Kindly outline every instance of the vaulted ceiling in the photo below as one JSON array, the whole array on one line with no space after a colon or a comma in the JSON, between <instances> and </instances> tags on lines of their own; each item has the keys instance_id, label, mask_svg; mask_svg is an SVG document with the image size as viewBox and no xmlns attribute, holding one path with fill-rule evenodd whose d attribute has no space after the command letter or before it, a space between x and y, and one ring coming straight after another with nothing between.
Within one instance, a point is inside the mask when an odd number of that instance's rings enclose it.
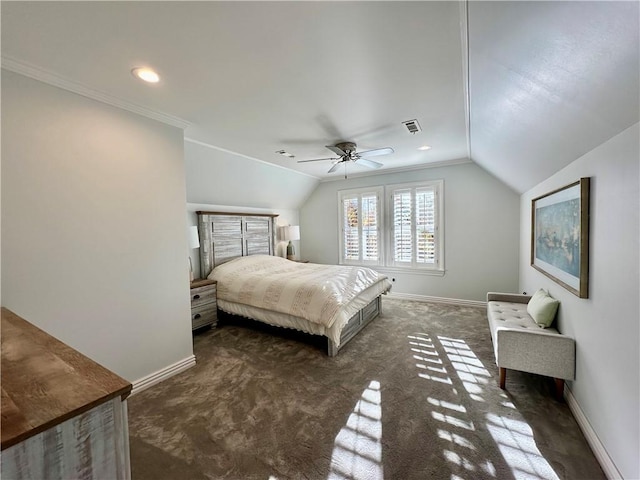
<instances>
[{"instance_id":1,"label":"vaulted ceiling","mask_svg":"<svg viewBox=\"0 0 640 480\"><path fill-rule=\"evenodd\" d=\"M184 127L186 137L234 153L294 169L323 179L343 172L327 174L331 161L300 163L296 161L333 156L324 146L352 140L360 150L393 147L394 154L374 158L388 170L472 160L521 193L639 120L639 6L637 2L487 2L428 1L422 2L2 2L2 67ZM144 84L129 73L136 66L152 66L162 79L155 85ZM401 123L416 118L423 130L411 135ZM348 164L351 175L368 171L363 166ZM295 159L276 154L283 149ZM417 150L427 144L431 150Z\"/></svg>"}]
</instances>

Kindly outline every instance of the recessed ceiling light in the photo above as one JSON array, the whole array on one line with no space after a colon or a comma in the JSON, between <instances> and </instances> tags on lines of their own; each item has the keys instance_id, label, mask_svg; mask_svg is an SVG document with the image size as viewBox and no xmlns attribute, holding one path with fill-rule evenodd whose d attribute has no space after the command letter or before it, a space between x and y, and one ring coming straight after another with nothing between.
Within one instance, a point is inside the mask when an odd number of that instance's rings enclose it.
<instances>
[{"instance_id":1,"label":"recessed ceiling light","mask_svg":"<svg viewBox=\"0 0 640 480\"><path fill-rule=\"evenodd\" d=\"M418 148L418 150L425 151L430 150L432 147L428 145L423 145Z\"/></svg>"},{"instance_id":2,"label":"recessed ceiling light","mask_svg":"<svg viewBox=\"0 0 640 480\"><path fill-rule=\"evenodd\" d=\"M132 74L136 77L146 82L151 83L155 83L159 82L160 78L156 72L150 68L146 67L137 67L132 70Z\"/></svg>"}]
</instances>

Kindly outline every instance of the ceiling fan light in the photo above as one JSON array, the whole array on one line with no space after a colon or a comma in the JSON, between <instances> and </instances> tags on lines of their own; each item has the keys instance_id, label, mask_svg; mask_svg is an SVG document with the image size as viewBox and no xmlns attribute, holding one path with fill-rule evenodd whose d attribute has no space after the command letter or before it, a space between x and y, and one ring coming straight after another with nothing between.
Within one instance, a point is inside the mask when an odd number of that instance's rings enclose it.
<instances>
[{"instance_id":1,"label":"ceiling fan light","mask_svg":"<svg viewBox=\"0 0 640 480\"><path fill-rule=\"evenodd\" d=\"M132 69L131 73L136 77L146 82L151 83L158 83L160 79L159 75L152 69L147 67L137 67Z\"/></svg>"}]
</instances>

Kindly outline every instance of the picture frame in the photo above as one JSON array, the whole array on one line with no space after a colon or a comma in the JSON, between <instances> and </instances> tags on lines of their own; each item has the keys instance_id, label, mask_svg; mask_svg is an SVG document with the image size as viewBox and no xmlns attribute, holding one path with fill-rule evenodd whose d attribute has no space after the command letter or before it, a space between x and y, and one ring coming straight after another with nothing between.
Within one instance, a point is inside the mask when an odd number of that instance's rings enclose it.
<instances>
[{"instance_id":1,"label":"picture frame","mask_svg":"<svg viewBox=\"0 0 640 480\"><path fill-rule=\"evenodd\" d=\"M556 282L580 298L588 298L589 262L589 231L590 177L583 177L578 181L555 190L532 200L531 223L531 266Z\"/></svg>"}]
</instances>

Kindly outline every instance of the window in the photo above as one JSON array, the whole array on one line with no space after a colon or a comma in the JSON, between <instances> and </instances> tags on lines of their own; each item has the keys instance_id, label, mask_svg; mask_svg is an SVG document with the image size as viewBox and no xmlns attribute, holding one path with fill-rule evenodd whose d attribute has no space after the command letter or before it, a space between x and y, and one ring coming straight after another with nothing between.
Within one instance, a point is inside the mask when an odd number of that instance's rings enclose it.
<instances>
[{"instance_id":1,"label":"window","mask_svg":"<svg viewBox=\"0 0 640 480\"><path fill-rule=\"evenodd\" d=\"M443 209L442 199L443 180L436 181L376 187L339 192L340 224L340 264L367 264L412 269L444 271L443 256L442 213ZM386 206L381 200L384 194L390 200ZM386 215L383 208L387 207Z\"/></svg>"},{"instance_id":2,"label":"window","mask_svg":"<svg viewBox=\"0 0 640 480\"><path fill-rule=\"evenodd\" d=\"M390 202L390 252L388 265L417 268L442 269L441 260L441 244L439 224L440 210L440 192L442 185L442 181L425 183L397 185L388 187Z\"/></svg>"},{"instance_id":3,"label":"window","mask_svg":"<svg viewBox=\"0 0 640 480\"><path fill-rule=\"evenodd\" d=\"M340 263L369 264L381 264L382 258L381 198L383 190L381 186L370 189L345 191L339 193L341 239L340 244Z\"/></svg>"}]
</instances>

